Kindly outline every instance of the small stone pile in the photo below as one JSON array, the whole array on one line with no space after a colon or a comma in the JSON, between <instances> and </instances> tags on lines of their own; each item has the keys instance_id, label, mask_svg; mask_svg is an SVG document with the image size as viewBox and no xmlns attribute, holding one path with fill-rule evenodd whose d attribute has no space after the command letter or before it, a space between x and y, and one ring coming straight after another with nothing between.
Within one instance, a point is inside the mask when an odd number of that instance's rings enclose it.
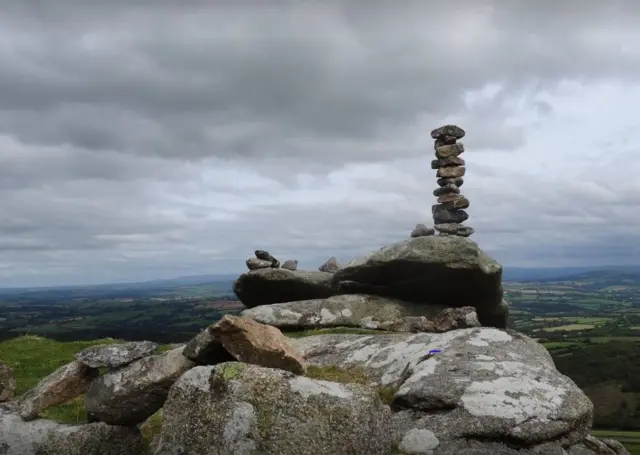
<instances>
[{"instance_id":1,"label":"small stone pile","mask_svg":"<svg viewBox=\"0 0 640 455\"><path fill-rule=\"evenodd\" d=\"M439 186L433 193L437 198L438 204L432 206L432 211L434 222L434 228L442 235L455 235L463 237L467 237L474 233L474 228L462 225L469 217L464 209L469 208L469 200L460 193L460 188L464 182L463 177L465 173L465 160L459 157L464 151L464 145L456 141L465 136L465 131L460 127L453 125L445 125L432 131L431 135L435 142L434 146L436 158L431 164L432 169L437 169L437 182Z\"/></svg>"},{"instance_id":2,"label":"small stone pile","mask_svg":"<svg viewBox=\"0 0 640 455\"><path fill-rule=\"evenodd\" d=\"M255 250L255 257L246 259L246 264L249 270L255 270L265 268L280 268L280 262L268 252L263 250Z\"/></svg>"}]
</instances>

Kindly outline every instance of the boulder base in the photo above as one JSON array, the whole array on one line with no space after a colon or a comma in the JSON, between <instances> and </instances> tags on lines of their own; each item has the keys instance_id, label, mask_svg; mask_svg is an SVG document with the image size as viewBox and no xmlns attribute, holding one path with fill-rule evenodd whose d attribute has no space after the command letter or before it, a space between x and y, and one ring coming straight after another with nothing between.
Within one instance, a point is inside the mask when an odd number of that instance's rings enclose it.
<instances>
[{"instance_id":1,"label":"boulder base","mask_svg":"<svg viewBox=\"0 0 640 455\"><path fill-rule=\"evenodd\" d=\"M428 236L410 239L387 246L364 257L350 262L335 274L334 283L343 292L382 295L416 303L428 303L446 307L459 306L471 306L476 307L480 323L502 328L506 327L506 315L502 320L492 316L501 308L503 291L501 286L502 266L483 252L476 243L466 238L455 236Z\"/></svg>"},{"instance_id":2,"label":"boulder base","mask_svg":"<svg viewBox=\"0 0 640 455\"><path fill-rule=\"evenodd\" d=\"M199 366L186 373L172 388L164 409L164 422L156 455L190 454L247 455L335 455L340 454L363 455L389 455L391 451L391 412L381 401L375 390L366 386L351 384L346 385L299 376L285 371L238 363L225 363L213 367ZM188 427L200 431L185 431Z\"/></svg>"},{"instance_id":3,"label":"boulder base","mask_svg":"<svg viewBox=\"0 0 640 455\"><path fill-rule=\"evenodd\" d=\"M317 271L295 271L279 268L268 268L251 271L243 274L234 282L234 291L239 300L248 308L275 303L321 298L326 298L337 294L337 290L332 283L333 273Z\"/></svg>"}]
</instances>

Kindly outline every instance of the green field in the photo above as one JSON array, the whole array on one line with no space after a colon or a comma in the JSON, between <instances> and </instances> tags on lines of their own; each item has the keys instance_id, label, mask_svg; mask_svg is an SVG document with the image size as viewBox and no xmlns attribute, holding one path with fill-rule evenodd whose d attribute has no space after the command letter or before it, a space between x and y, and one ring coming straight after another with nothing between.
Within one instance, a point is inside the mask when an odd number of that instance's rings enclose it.
<instances>
[{"instance_id":1,"label":"green field","mask_svg":"<svg viewBox=\"0 0 640 455\"><path fill-rule=\"evenodd\" d=\"M551 327L543 329L541 329L548 332L559 331L576 331L589 330L595 328L595 324L569 324L555 327Z\"/></svg>"}]
</instances>

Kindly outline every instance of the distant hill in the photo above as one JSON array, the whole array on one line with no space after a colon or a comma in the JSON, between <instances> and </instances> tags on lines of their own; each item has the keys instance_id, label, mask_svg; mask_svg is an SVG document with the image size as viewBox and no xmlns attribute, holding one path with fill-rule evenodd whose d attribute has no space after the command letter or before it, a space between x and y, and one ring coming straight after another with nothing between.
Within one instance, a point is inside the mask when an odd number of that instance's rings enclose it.
<instances>
[{"instance_id":1,"label":"distant hill","mask_svg":"<svg viewBox=\"0 0 640 455\"><path fill-rule=\"evenodd\" d=\"M543 282L552 281L559 281L573 279L580 277L586 278L606 275L609 277L618 277L622 274L627 274L640 279L640 264L633 266L612 266L590 267L562 267L540 268L528 268L504 267L503 274L504 281L539 281Z\"/></svg>"}]
</instances>

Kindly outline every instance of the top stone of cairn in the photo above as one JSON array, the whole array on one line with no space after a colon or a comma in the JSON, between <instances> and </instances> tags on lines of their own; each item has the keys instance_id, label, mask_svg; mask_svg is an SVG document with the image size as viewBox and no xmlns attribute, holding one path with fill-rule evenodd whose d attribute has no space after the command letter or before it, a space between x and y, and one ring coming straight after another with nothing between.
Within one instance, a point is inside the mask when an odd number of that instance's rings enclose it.
<instances>
[{"instance_id":1,"label":"top stone of cairn","mask_svg":"<svg viewBox=\"0 0 640 455\"><path fill-rule=\"evenodd\" d=\"M461 128L457 126L453 125L446 125L441 127L440 127L431 131L431 137L434 139L438 139L445 136L452 137L459 139L463 138L465 135L465 131Z\"/></svg>"}]
</instances>

